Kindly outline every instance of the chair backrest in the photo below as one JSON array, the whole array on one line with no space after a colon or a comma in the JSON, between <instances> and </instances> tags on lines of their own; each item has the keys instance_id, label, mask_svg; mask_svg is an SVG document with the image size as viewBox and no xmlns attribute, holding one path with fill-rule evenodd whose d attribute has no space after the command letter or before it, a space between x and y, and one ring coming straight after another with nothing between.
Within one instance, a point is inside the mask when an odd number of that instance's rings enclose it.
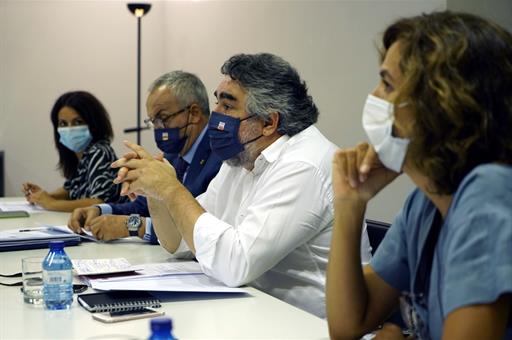
<instances>
[{"instance_id":1,"label":"chair backrest","mask_svg":"<svg viewBox=\"0 0 512 340\"><path fill-rule=\"evenodd\" d=\"M385 222L368 219L366 219L367 232L368 234L370 245L372 249L371 251L373 255L384 237L390 226L390 224Z\"/></svg>"},{"instance_id":2,"label":"chair backrest","mask_svg":"<svg viewBox=\"0 0 512 340\"><path fill-rule=\"evenodd\" d=\"M376 220L366 219L365 221L366 223L367 231L371 248L372 257L374 254L391 225L388 223ZM395 324L403 329L407 329L407 328L401 316L400 310L396 310L385 322L390 322Z\"/></svg>"}]
</instances>

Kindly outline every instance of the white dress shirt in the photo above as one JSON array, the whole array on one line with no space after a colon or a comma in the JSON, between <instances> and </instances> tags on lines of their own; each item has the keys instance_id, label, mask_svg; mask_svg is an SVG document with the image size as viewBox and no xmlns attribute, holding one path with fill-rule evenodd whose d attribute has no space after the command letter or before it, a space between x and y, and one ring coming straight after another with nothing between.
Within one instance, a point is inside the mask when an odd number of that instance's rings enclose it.
<instances>
[{"instance_id":1,"label":"white dress shirt","mask_svg":"<svg viewBox=\"0 0 512 340\"><path fill-rule=\"evenodd\" d=\"M197 198L199 202L207 212L201 215L195 223L193 236L197 259L205 273L220 280L230 286L250 285L320 317L325 317L325 276L333 222L333 194L331 180L333 154L337 147L323 136L315 126L311 126L293 137L282 136L263 151L256 160L252 172L242 167L232 167L224 163L218 174L211 182L206 192ZM364 230L362 253L363 263L369 260L369 245L367 236ZM186 245L183 239L176 253L186 250Z\"/></svg>"}]
</instances>

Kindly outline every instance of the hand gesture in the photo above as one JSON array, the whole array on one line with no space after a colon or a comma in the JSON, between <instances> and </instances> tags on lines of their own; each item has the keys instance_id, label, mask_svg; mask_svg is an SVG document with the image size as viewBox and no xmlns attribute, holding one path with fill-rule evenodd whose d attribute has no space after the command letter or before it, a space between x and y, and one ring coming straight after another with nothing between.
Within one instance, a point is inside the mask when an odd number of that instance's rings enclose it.
<instances>
[{"instance_id":1,"label":"hand gesture","mask_svg":"<svg viewBox=\"0 0 512 340\"><path fill-rule=\"evenodd\" d=\"M91 221L96 217L100 215L100 209L96 206L92 206L90 207L82 208L78 208L73 211L68 222L68 228L74 232L78 234L84 234L82 229L86 229L86 226L90 225Z\"/></svg>"},{"instance_id":2,"label":"hand gesture","mask_svg":"<svg viewBox=\"0 0 512 340\"><path fill-rule=\"evenodd\" d=\"M42 191L41 187L40 187L37 185L30 182L26 182L22 184L21 192L22 191L24 195L28 202L29 199L28 199L31 193L34 193Z\"/></svg>"},{"instance_id":3,"label":"hand gesture","mask_svg":"<svg viewBox=\"0 0 512 340\"><path fill-rule=\"evenodd\" d=\"M32 204L36 204L42 207L42 208L51 210L51 204L56 200L45 191L40 189L36 191L31 191L26 197L27 201Z\"/></svg>"},{"instance_id":4,"label":"hand gesture","mask_svg":"<svg viewBox=\"0 0 512 340\"><path fill-rule=\"evenodd\" d=\"M357 200L366 203L373 197L383 188L396 178L399 174L392 171L384 167L379 160L376 151L367 143L362 143L353 148L345 149L341 149L336 152L333 159L333 177L332 182L334 194L336 199L351 200Z\"/></svg>"},{"instance_id":5,"label":"hand gesture","mask_svg":"<svg viewBox=\"0 0 512 340\"><path fill-rule=\"evenodd\" d=\"M136 144L125 141L125 145L133 151L113 163L111 167L119 168L118 175L113 183L122 183L121 195L142 195L148 197L152 197L158 200L163 200L167 191L172 191L173 187L179 184L175 171L171 164L165 159L161 157L154 158L143 148Z\"/></svg>"}]
</instances>

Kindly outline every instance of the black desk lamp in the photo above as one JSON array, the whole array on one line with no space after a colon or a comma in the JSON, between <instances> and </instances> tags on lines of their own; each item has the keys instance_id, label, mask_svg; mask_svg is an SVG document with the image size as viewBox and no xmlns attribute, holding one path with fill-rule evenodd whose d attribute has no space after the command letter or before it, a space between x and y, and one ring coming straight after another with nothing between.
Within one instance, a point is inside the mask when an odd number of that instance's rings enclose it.
<instances>
[{"instance_id":1,"label":"black desk lamp","mask_svg":"<svg viewBox=\"0 0 512 340\"><path fill-rule=\"evenodd\" d=\"M148 3L128 3L127 6L130 12L137 17L137 126L134 128L130 128L124 129L125 133L137 132L137 144L141 145L141 130L147 129L145 127L141 127L140 120L141 122L141 114L140 110L141 106L141 97L140 93L141 85L141 18L147 13L148 13L152 5Z\"/></svg>"}]
</instances>

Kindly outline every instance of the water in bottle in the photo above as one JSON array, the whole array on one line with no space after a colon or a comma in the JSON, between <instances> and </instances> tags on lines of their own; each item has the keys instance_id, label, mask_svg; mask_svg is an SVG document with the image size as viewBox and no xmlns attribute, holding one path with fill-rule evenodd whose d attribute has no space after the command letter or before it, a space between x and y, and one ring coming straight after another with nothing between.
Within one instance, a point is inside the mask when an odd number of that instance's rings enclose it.
<instances>
[{"instance_id":1,"label":"water in bottle","mask_svg":"<svg viewBox=\"0 0 512 340\"><path fill-rule=\"evenodd\" d=\"M71 306L73 299L72 276L72 264L70 259L64 250L64 242L60 241L53 241L49 243L50 250L43 262L43 297L45 308L52 310L67 309Z\"/></svg>"},{"instance_id":2,"label":"water in bottle","mask_svg":"<svg viewBox=\"0 0 512 340\"><path fill-rule=\"evenodd\" d=\"M151 335L148 340L176 340L172 333L172 320L169 318L156 318L151 320Z\"/></svg>"}]
</instances>

